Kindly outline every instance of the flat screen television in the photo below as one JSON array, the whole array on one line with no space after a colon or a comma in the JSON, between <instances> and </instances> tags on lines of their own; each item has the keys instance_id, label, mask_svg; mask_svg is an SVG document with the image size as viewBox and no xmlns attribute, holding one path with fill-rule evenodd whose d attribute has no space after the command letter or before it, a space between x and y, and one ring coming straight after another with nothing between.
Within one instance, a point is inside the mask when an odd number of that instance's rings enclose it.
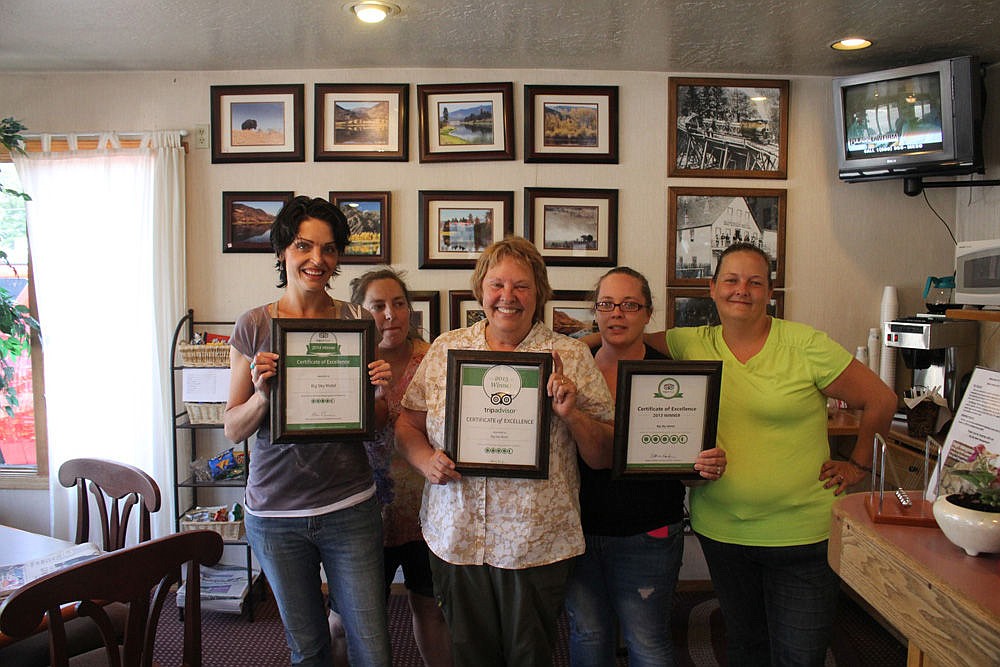
<instances>
[{"instance_id":1,"label":"flat screen television","mask_svg":"<svg viewBox=\"0 0 1000 667\"><path fill-rule=\"evenodd\" d=\"M957 175L981 172L983 168L981 141L982 123L982 78L978 59L967 56L952 59L833 79L833 91L839 178L849 182L893 178Z\"/></svg>"}]
</instances>

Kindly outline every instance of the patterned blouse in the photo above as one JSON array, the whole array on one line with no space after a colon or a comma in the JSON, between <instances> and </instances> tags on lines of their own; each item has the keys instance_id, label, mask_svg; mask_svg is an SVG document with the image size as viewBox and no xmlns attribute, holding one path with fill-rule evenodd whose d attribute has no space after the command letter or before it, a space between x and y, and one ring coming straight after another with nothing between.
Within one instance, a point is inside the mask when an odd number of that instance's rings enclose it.
<instances>
[{"instance_id":1,"label":"patterned blouse","mask_svg":"<svg viewBox=\"0 0 1000 667\"><path fill-rule=\"evenodd\" d=\"M549 564L582 554L585 547L581 526L578 497L579 482L576 445L566 424L553 413L550 422L549 479L529 479L467 476L444 485L425 484L421 514L422 532L431 550L441 559L456 565L489 565L506 569L521 569ZM489 350L485 337L486 320L472 326L444 333L434 341L405 393L402 403L408 409L427 413L426 428L431 446L442 450L445 444L447 349ZM588 348L581 342L554 332L537 322L515 351L520 352L550 352L557 349L564 364L564 372L578 387L576 407L597 421L612 422L613 410L610 394Z\"/></svg>"}]
</instances>

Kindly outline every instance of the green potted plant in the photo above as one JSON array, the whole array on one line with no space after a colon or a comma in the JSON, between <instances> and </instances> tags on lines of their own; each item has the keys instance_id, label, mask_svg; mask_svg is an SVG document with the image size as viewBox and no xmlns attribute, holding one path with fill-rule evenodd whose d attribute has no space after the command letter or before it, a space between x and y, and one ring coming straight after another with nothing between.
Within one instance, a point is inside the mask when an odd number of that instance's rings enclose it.
<instances>
[{"instance_id":1,"label":"green potted plant","mask_svg":"<svg viewBox=\"0 0 1000 667\"><path fill-rule=\"evenodd\" d=\"M947 538L973 556L983 553L1000 553L1000 455L990 452L984 445L980 444L972 448L972 452L965 461L948 468L941 483L946 493L938 496L933 505L935 519Z\"/></svg>"},{"instance_id":2,"label":"green potted plant","mask_svg":"<svg viewBox=\"0 0 1000 667\"><path fill-rule=\"evenodd\" d=\"M16 304L9 292L0 287L0 402L8 416L12 416L18 404L16 388L13 383L15 360L31 345L31 333L39 329L38 322L31 316L28 308L21 304ZM27 128L12 117L0 119L0 144L9 151L24 154L23 145L23 138L20 133ZM19 197L29 202L30 198L26 193L5 187L0 182L0 195ZM6 252L0 249L0 259L17 274L16 270L10 263Z\"/></svg>"}]
</instances>

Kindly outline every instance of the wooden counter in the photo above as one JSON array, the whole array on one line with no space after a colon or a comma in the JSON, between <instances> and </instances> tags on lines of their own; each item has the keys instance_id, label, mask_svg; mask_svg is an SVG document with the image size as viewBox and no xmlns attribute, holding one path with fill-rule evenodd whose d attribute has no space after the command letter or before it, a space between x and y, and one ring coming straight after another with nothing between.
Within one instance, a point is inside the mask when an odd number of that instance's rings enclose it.
<instances>
[{"instance_id":1,"label":"wooden counter","mask_svg":"<svg viewBox=\"0 0 1000 667\"><path fill-rule=\"evenodd\" d=\"M969 556L946 539L938 528L902 526L872 522L864 506L865 492L836 499L833 509L833 522L829 545L829 562L840 578L889 621L908 641L908 667L1000 665L1000 555Z\"/></svg>"}]
</instances>

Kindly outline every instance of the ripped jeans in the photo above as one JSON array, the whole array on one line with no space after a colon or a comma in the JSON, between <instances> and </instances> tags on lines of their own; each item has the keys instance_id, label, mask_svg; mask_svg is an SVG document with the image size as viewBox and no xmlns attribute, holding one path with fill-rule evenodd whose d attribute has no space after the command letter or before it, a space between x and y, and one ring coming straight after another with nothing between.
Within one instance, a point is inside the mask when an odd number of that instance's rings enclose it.
<instances>
[{"instance_id":1,"label":"ripped jeans","mask_svg":"<svg viewBox=\"0 0 1000 667\"><path fill-rule=\"evenodd\" d=\"M577 557L565 600L570 628L570 662L573 667L614 665L617 640L615 618L619 622L622 636L628 649L629 667L670 666L675 665L670 626L671 607L683 555L682 523L670 524L667 538L654 538L645 533L626 537L586 535L586 553Z\"/></svg>"}]
</instances>

